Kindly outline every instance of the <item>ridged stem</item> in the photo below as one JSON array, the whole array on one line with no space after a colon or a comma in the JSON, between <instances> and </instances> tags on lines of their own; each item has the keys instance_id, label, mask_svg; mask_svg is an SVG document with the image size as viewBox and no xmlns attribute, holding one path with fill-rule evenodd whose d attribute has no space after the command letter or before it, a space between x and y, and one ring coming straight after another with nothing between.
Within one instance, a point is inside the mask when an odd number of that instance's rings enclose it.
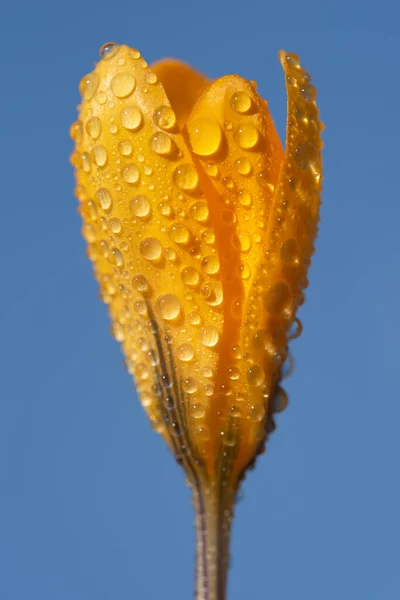
<instances>
[{"instance_id":1,"label":"ridged stem","mask_svg":"<svg viewBox=\"0 0 400 600\"><path fill-rule=\"evenodd\" d=\"M195 600L226 600L227 574L229 562L229 553L231 526L236 490L230 487L223 487L219 489L215 487L207 489L194 489L193 498L196 515L196 581Z\"/></svg>"}]
</instances>

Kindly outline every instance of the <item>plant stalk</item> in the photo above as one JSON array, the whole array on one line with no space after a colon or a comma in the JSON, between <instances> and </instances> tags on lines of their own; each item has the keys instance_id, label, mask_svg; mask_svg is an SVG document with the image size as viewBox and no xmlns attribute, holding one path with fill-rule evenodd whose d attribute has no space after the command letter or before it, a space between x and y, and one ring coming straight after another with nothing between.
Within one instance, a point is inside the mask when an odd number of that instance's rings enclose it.
<instances>
[{"instance_id":1,"label":"plant stalk","mask_svg":"<svg viewBox=\"0 0 400 600\"><path fill-rule=\"evenodd\" d=\"M193 495L194 505L196 513L196 581L195 600L226 600L227 574L229 562L229 553L231 525L236 494L236 489L228 487L214 487L206 489L195 489Z\"/></svg>"}]
</instances>

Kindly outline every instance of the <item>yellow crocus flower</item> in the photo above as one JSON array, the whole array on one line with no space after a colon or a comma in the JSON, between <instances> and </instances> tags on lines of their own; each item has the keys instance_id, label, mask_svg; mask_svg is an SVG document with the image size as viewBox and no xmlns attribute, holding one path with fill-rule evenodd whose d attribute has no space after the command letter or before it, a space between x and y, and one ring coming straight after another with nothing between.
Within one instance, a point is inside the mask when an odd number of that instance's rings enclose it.
<instances>
[{"instance_id":1,"label":"yellow crocus flower","mask_svg":"<svg viewBox=\"0 0 400 600\"><path fill-rule=\"evenodd\" d=\"M262 450L268 433L274 428L273 413L286 405L279 384L290 338L300 326L295 313L301 304L317 230L321 185L321 127L315 102L316 92L295 54L279 53L286 78L288 105L286 153L283 149L265 101L257 94L256 83L231 74L212 82L182 63L168 59L149 67L137 50L109 43L102 48L100 63L79 83L82 100L77 121L70 130L76 146L72 156L85 238L104 302L108 303L114 336L121 342L129 372L134 376L138 394L154 428L161 433L184 469L193 491L198 533L196 600L222 600L225 596L229 536L234 500L242 477Z\"/></svg>"}]
</instances>

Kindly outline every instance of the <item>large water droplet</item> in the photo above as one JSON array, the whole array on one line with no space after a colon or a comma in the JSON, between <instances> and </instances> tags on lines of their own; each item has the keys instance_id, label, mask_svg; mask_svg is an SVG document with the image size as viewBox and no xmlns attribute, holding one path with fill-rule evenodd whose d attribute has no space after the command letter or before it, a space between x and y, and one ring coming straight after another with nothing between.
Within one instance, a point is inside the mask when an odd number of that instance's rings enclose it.
<instances>
[{"instance_id":1,"label":"large water droplet","mask_svg":"<svg viewBox=\"0 0 400 600\"><path fill-rule=\"evenodd\" d=\"M257 365L253 365L248 369L247 374L247 380L250 385L258 387L259 386L264 382L264 376L265 378L264 371Z\"/></svg>"},{"instance_id":2,"label":"large water droplet","mask_svg":"<svg viewBox=\"0 0 400 600\"><path fill-rule=\"evenodd\" d=\"M231 105L233 109L237 112L242 114L247 113L250 109L252 105L252 100L249 95L242 91L238 91L232 95L231 100Z\"/></svg>"},{"instance_id":3,"label":"large water droplet","mask_svg":"<svg viewBox=\"0 0 400 600\"><path fill-rule=\"evenodd\" d=\"M183 245L188 243L190 239L190 231L186 226L181 223L174 223L169 229L169 233L171 240L178 244Z\"/></svg>"},{"instance_id":4,"label":"large water droplet","mask_svg":"<svg viewBox=\"0 0 400 600\"><path fill-rule=\"evenodd\" d=\"M157 307L162 317L166 320L174 320L179 316L181 309L180 300L173 294L166 293L158 297L157 302Z\"/></svg>"},{"instance_id":5,"label":"large water droplet","mask_svg":"<svg viewBox=\"0 0 400 600\"><path fill-rule=\"evenodd\" d=\"M218 258L216 255L207 255L209 256L205 256L202 260L201 265L205 273L212 275L218 273L220 266Z\"/></svg>"},{"instance_id":6,"label":"large water droplet","mask_svg":"<svg viewBox=\"0 0 400 600\"><path fill-rule=\"evenodd\" d=\"M207 221L209 216L209 211L208 207L206 203L202 201L198 201L200 202L197 202L191 206L190 211L194 219L199 222L203 223Z\"/></svg>"},{"instance_id":7,"label":"large water droplet","mask_svg":"<svg viewBox=\"0 0 400 600\"><path fill-rule=\"evenodd\" d=\"M173 142L170 136L163 132L157 132L150 137L149 144L151 150L160 155L168 155L172 153L173 149Z\"/></svg>"},{"instance_id":8,"label":"large water droplet","mask_svg":"<svg viewBox=\"0 0 400 600\"><path fill-rule=\"evenodd\" d=\"M86 75L81 79L79 86L79 90L81 95L84 100L91 100L96 92L99 82L99 76L94 72Z\"/></svg>"},{"instance_id":9,"label":"large water droplet","mask_svg":"<svg viewBox=\"0 0 400 600\"><path fill-rule=\"evenodd\" d=\"M174 174L174 180L177 186L181 189L185 191L191 191L197 188L198 182L198 175L196 169L192 165L188 164L183 164L175 169Z\"/></svg>"},{"instance_id":10,"label":"large water droplet","mask_svg":"<svg viewBox=\"0 0 400 600\"><path fill-rule=\"evenodd\" d=\"M140 251L145 258L150 261L156 261L160 259L162 254L162 247L160 242L157 238L149 237L144 239L140 245Z\"/></svg>"},{"instance_id":11,"label":"large water droplet","mask_svg":"<svg viewBox=\"0 0 400 600\"><path fill-rule=\"evenodd\" d=\"M124 98L130 95L134 90L136 86L136 82L135 78L132 73L126 72L116 73L112 79L110 85L112 91L114 95L118 98Z\"/></svg>"},{"instance_id":12,"label":"large water droplet","mask_svg":"<svg viewBox=\"0 0 400 600\"><path fill-rule=\"evenodd\" d=\"M107 212L111 210L112 206L112 198L110 193L108 189L104 188L98 188L95 194L95 197L103 210Z\"/></svg>"},{"instance_id":13,"label":"large water droplet","mask_svg":"<svg viewBox=\"0 0 400 600\"><path fill-rule=\"evenodd\" d=\"M85 127L86 131L91 138L92 136L92 139L96 139L100 136L101 130L101 123L99 118L97 117L91 117L86 123Z\"/></svg>"},{"instance_id":14,"label":"large water droplet","mask_svg":"<svg viewBox=\"0 0 400 600\"><path fill-rule=\"evenodd\" d=\"M244 149L249 150L255 147L259 140L259 131L254 125L250 124L242 124L244 125L239 125L235 132L236 140L240 147Z\"/></svg>"},{"instance_id":15,"label":"large water droplet","mask_svg":"<svg viewBox=\"0 0 400 600\"><path fill-rule=\"evenodd\" d=\"M132 163L127 163L122 169L121 174L122 172L122 177L124 181L130 184L134 184L138 182L140 175L139 169L136 165Z\"/></svg>"},{"instance_id":16,"label":"large water droplet","mask_svg":"<svg viewBox=\"0 0 400 600\"><path fill-rule=\"evenodd\" d=\"M187 343L185 343L178 347L178 352L177 350L178 357L181 361L186 362L187 362L191 361L194 357L194 350L192 345Z\"/></svg>"},{"instance_id":17,"label":"large water droplet","mask_svg":"<svg viewBox=\"0 0 400 600\"><path fill-rule=\"evenodd\" d=\"M200 335L200 339L202 344L206 347L210 348L215 347L219 339L219 335L218 331L215 327L211 326L206 326L201 330Z\"/></svg>"},{"instance_id":18,"label":"large water droplet","mask_svg":"<svg viewBox=\"0 0 400 600\"><path fill-rule=\"evenodd\" d=\"M131 211L136 217L143 218L147 218L150 213L151 207L150 203L148 199L145 195L136 195L132 200L130 204Z\"/></svg>"},{"instance_id":19,"label":"large water droplet","mask_svg":"<svg viewBox=\"0 0 400 600\"><path fill-rule=\"evenodd\" d=\"M176 118L175 114L173 110L170 106L164 105L166 106L161 106L157 108L154 114L154 121L156 125L160 128L168 131L169 130L173 129L176 123Z\"/></svg>"},{"instance_id":20,"label":"large water droplet","mask_svg":"<svg viewBox=\"0 0 400 600\"><path fill-rule=\"evenodd\" d=\"M145 276L141 274L138 274L133 277L132 282L133 287L139 292L141 293L145 293L148 289L148 284L147 280Z\"/></svg>"},{"instance_id":21,"label":"large water droplet","mask_svg":"<svg viewBox=\"0 0 400 600\"><path fill-rule=\"evenodd\" d=\"M222 133L220 125L215 119L207 117L201 117L190 122L187 127L189 136L189 139L193 152L201 156L208 156L217 152L221 144L222 138Z\"/></svg>"},{"instance_id":22,"label":"large water droplet","mask_svg":"<svg viewBox=\"0 0 400 600\"><path fill-rule=\"evenodd\" d=\"M99 52L101 59L108 60L110 59L117 54L120 48L116 43L112 42L107 42L101 46Z\"/></svg>"},{"instance_id":23,"label":"large water droplet","mask_svg":"<svg viewBox=\"0 0 400 600\"><path fill-rule=\"evenodd\" d=\"M138 130L142 123L143 117L140 109L135 106L125 106L120 112L120 122L123 127L129 130L134 131Z\"/></svg>"},{"instance_id":24,"label":"large water droplet","mask_svg":"<svg viewBox=\"0 0 400 600\"><path fill-rule=\"evenodd\" d=\"M92 151L94 160L96 164L100 167L104 167L106 163L108 158L106 149L103 145L98 145L94 147Z\"/></svg>"},{"instance_id":25,"label":"large water droplet","mask_svg":"<svg viewBox=\"0 0 400 600\"><path fill-rule=\"evenodd\" d=\"M182 270L181 275L183 281L186 285L191 286L193 287L198 285L200 278L198 271L193 267L188 266L190 267L186 267Z\"/></svg>"}]
</instances>

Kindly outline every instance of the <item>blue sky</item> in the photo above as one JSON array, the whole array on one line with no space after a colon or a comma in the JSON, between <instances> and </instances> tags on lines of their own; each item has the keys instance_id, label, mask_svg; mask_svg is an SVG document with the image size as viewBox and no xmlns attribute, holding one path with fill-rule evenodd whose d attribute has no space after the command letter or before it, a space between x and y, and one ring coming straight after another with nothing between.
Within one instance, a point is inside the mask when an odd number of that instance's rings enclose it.
<instances>
[{"instance_id":1,"label":"blue sky","mask_svg":"<svg viewBox=\"0 0 400 600\"><path fill-rule=\"evenodd\" d=\"M138 47L149 62L167 55L181 58L213 77L234 72L258 81L260 93L267 99L282 137L285 129L285 90L277 53L280 48L298 53L318 89L322 120L326 123L325 178L321 226L305 306L300 310L305 332L292 346L297 368L287 383L291 406L278 417L278 428L257 467L245 480L234 529L228 600L322 600L397 600L400 596L400 526L398 348L399 328L399 156L400 122L398 114L400 51L398 28L400 10L394 1L279 2L224 0L154 2L22 1L1 7L1 193L0 398L0 597L4 600L152 600L160 597L183 600L192 596L194 537L190 497L182 475L160 437L153 433L138 402L117 343L111 338L106 310L100 301L85 252L73 192L73 175L68 159L72 146L67 133L79 100L77 84L97 59L100 44L112 40Z\"/></svg>"}]
</instances>

